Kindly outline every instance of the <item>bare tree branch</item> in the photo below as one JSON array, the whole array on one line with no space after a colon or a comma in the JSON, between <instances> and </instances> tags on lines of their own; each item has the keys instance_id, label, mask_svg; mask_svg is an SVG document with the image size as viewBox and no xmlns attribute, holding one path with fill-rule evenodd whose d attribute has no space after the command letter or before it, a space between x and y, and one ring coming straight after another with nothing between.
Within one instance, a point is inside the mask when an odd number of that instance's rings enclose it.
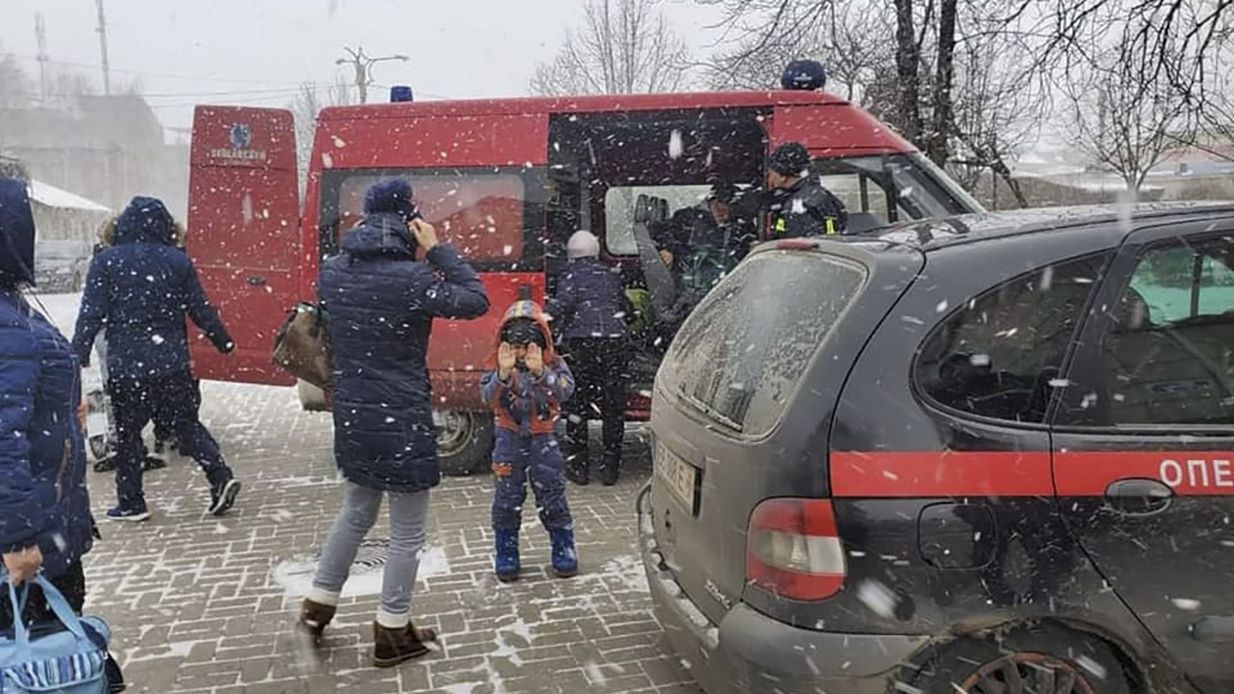
<instances>
[{"instance_id":1,"label":"bare tree branch","mask_svg":"<svg viewBox=\"0 0 1234 694\"><path fill-rule=\"evenodd\" d=\"M685 43L672 29L663 15L655 11L655 0L588 0L583 27L568 35L555 59L537 66L530 84L532 93L547 95L678 92L689 83L692 61Z\"/></svg>"}]
</instances>

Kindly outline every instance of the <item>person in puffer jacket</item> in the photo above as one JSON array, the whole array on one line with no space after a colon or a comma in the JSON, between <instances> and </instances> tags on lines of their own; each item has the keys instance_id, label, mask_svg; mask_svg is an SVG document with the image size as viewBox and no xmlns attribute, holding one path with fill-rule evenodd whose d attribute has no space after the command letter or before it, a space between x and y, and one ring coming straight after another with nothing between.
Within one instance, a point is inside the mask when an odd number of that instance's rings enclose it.
<instances>
[{"instance_id":1,"label":"person in puffer jacket","mask_svg":"<svg viewBox=\"0 0 1234 694\"><path fill-rule=\"evenodd\" d=\"M546 308L562 340L563 351L576 378L577 392L567 405L566 474L575 484L589 484L588 420L599 417L603 425L603 461L600 478L605 485L614 485L618 478L623 440L630 350L625 319L631 311L620 270L601 261L599 240L588 231L577 231L567 242L568 266Z\"/></svg>"},{"instance_id":2,"label":"person in puffer jacket","mask_svg":"<svg viewBox=\"0 0 1234 694\"><path fill-rule=\"evenodd\" d=\"M341 238L342 253L324 262L318 285L319 300L326 314L334 364L332 404L336 462L345 480L343 503L320 558L309 594L302 604L299 628L317 644L335 614L340 596L360 544L375 523L384 499L390 507L389 549L375 622L372 663L385 668L429 652L424 642L437 639L432 629L416 629L411 620L412 594L425 537L430 490L440 482L430 380L426 363L433 318L474 319L487 313L490 301L477 274L449 244L438 243L434 228L419 217L409 181L389 178L370 187L365 196L363 222ZM416 262L416 248L424 248L426 262Z\"/></svg>"},{"instance_id":3,"label":"person in puffer jacket","mask_svg":"<svg viewBox=\"0 0 1234 694\"><path fill-rule=\"evenodd\" d=\"M209 483L209 513L220 516L232 507L241 487L223 458L216 441L200 420L189 354L186 314L206 335L220 352L231 353L235 344L206 295L192 261L186 253L174 245L176 224L162 202L154 197L135 196L117 220L114 245L99 252L92 261L72 344L81 364L88 364L96 336L106 326L108 379L106 387L116 419L117 439L116 472L117 504L106 516L115 521L144 521L150 517L142 485L144 449L141 433L157 412L168 416L182 451L199 463Z\"/></svg>"},{"instance_id":4,"label":"person in puffer jacket","mask_svg":"<svg viewBox=\"0 0 1234 694\"><path fill-rule=\"evenodd\" d=\"M519 532L528 481L532 486L541 521L551 537L551 563L557 577L568 578L577 574L578 564L574 541L574 525L566 497L563 459L554 430L563 404L573 394L575 383L568 365L555 351L546 315L536 303L525 299L514 303L507 311L496 340L497 345L491 369L483 376L481 394L484 402L492 408L496 425L492 467L496 482L492 511L492 522L495 538L495 573L502 582L517 581L520 571Z\"/></svg>"},{"instance_id":5,"label":"person in puffer jacket","mask_svg":"<svg viewBox=\"0 0 1234 694\"><path fill-rule=\"evenodd\" d=\"M0 177L0 550L9 581L20 585L40 572L63 593L75 612L82 610L86 589L82 560L93 544L95 530L85 478L86 459L79 405L82 401L80 366L67 339L37 310L27 302L21 290L33 283L35 225L24 181ZM22 617L28 622L52 618L40 591L33 588ZM10 627L13 617L5 587L6 595L0 602L0 630Z\"/></svg>"}]
</instances>

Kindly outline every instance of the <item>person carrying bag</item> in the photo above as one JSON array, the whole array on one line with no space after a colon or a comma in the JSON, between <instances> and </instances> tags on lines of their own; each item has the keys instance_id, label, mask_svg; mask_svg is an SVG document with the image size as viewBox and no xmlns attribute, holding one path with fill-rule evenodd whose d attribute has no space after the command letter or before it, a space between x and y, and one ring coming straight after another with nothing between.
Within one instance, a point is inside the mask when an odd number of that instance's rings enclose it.
<instances>
[{"instance_id":1,"label":"person carrying bag","mask_svg":"<svg viewBox=\"0 0 1234 694\"><path fill-rule=\"evenodd\" d=\"M4 694L20 694L54 691L60 694L106 694L125 690L124 684L107 650L112 631L105 621L98 617L78 617L63 594L48 580L40 575L26 581L20 586L14 586L6 572L0 575L7 589L7 600L14 618L0 634L0 691ZM47 609L54 617L55 622L37 622L29 627L20 616L25 611L31 592L37 586Z\"/></svg>"},{"instance_id":2,"label":"person carrying bag","mask_svg":"<svg viewBox=\"0 0 1234 694\"><path fill-rule=\"evenodd\" d=\"M316 303L300 302L291 311L276 335L272 359L273 363L299 379L327 392L333 389L333 357L328 332L327 317L323 309Z\"/></svg>"}]
</instances>

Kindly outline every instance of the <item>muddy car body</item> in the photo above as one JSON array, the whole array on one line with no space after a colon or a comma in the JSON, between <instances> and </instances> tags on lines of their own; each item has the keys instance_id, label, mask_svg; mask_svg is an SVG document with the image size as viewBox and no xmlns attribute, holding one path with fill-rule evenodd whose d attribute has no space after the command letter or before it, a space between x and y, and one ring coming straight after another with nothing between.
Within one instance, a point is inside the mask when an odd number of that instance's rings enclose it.
<instances>
[{"instance_id":1,"label":"muddy car body","mask_svg":"<svg viewBox=\"0 0 1234 694\"><path fill-rule=\"evenodd\" d=\"M651 420L656 474L639 501L641 545L652 593L668 639L708 691L947 692L1230 691L1234 668L1226 656L1234 619L1231 461L1234 456L1234 205L1083 208L975 215L897 226L851 240L798 240L763 245L717 287L681 330L656 379Z\"/></svg>"}]
</instances>

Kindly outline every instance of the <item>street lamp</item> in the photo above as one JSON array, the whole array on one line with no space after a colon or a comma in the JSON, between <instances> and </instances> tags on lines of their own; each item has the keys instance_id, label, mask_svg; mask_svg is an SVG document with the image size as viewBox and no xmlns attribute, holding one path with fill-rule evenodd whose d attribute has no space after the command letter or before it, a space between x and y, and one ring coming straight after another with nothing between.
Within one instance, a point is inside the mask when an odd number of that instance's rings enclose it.
<instances>
[{"instance_id":1,"label":"street lamp","mask_svg":"<svg viewBox=\"0 0 1234 694\"><path fill-rule=\"evenodd\" d=\"M378 57L370 57L365 54L363 47L354 50L349 47L344 47L350 58L336 58L336 65L353 64L355 72L355 80L359 93L360 104L367 103L367 87L373 83L372 72L372 66L379 62L397 60L405 62L410 60L409 56L402 54L396 54Z\"/></svg>"}]
</instances>

